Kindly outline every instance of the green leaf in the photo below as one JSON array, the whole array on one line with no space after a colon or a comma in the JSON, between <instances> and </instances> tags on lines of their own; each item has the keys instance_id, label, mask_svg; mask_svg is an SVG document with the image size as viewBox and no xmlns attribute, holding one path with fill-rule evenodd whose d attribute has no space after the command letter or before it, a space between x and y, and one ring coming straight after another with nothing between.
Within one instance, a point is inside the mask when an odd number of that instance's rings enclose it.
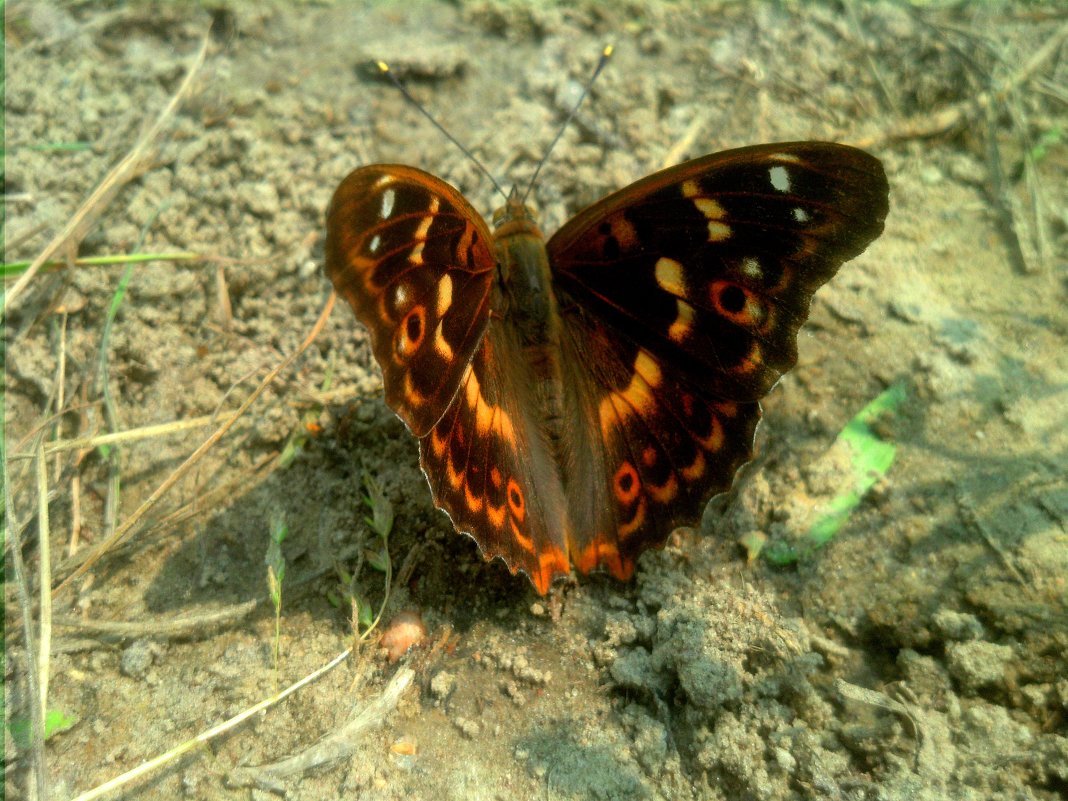
<instances>
[{"instance_id":1,"label":"green leaf","mask_svg":"<svg viewBox=\"0 0 1068 801\"><path fill-rule=\"evenodd\" d=\"M897 412L907 397L904 383L898 381L865 406L840 432L829 452L845 453L852 473L843 477L844 483L839 492L819 510L804 536L796 544L782 541L769 543L762 549L761 554L768 562L778 565L789 564L823 546L835 536L874 485L887 473L896 456L896 446L881 439L872 428L876 421Z\"/></svg>"},{"instance_id":2,"label":"green leaf","mask_svg":"<svg viewBox=\"0 0 1068 801\"><path fill-rule=\"evenodd\" d=\"M364 503L372 510L372 517L366 519L374 531L385 540L389 538L394 520L392 505L384 493L379 483L370 474L364 473L364 483L367 494L364 499Z\"/></svg>"},{"instance_id":3,"label":"green leaf","mask_svg":"<svg viewBox=\"0 0 1068 801\"><path fill-rule=\"evenodd\" d=\"M358 600L358 622L361 627L366 630L373 624L374 620L373 611L370 604L366 600L362 598Z\"/></svg>"},{"instance_id":4,"label":"green leaf","mask_svg":"<svg viewBox=\"0 0 1068 801\"><path fill-rule=\"evenodd\" d=\"M1062 143L1064 136L1064 129L1060 126L1056 126L1044 132L1039 138L1035 145L1031 149L1030 154L1031 160L1037 163L1047 157L1050 149Z\"/></svg>"},{"instance_id":5,"label":"green leaf","mask_svg":"<svg viewBox=\"0 0 1068 801\"><path fill-rule=\"evenodd\" d=\"M57 734L72 728L81 719L74 715L69 715L59 710L47 710L44 721L44 735L46 740ZM27 718L15 718L8 724L9 731L17 747L24 749L30 747L31 735L31 721Z\"/></svg>"},{"instance_id":6,"label":"green leaf","mask_svg":"<svg viewBox=\"0 0 1068 801\"><path fill-rule=\"evenodd\" d=\"M383 548L379 551L366 550L365 554L368 564L374 569L385 574L389 561L389 555L387 550Z\"/></svg>"}]
</instances>

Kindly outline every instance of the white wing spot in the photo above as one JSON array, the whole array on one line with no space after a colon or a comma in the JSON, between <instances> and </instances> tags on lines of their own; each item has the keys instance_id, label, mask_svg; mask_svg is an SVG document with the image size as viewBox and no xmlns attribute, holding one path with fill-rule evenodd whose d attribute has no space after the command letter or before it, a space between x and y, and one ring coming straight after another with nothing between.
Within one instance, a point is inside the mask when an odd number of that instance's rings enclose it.
<instances>
[{"instance_id":1,"label":"white wing spot","mask_svg":"<svg viewBox=\"0 0 1068 801\"><path fill-rule=\"evenodd\" d=\"M400 283L395 286L393 293L393 301L394 307L398 310L404 309L408 301L408 293L406 284Z\"/></svg>"},{"instance_id":2,"label":"white wing spot","mask_svg":"<svg viewBox=\"0 0 1068 801\"><path fill-rule=\"evenodd\" d=\"M372 239L368 247L368 251L371 253L376 253L381 243L381 238L377 233Z\"/></svg>"},{"instance_id":3,"label":"white wing spot","mask_svg":"<svg viewBox=\"0 0 1068 801\"><path fill-rule=\"evenodd\" d=\"M774 166L769 169L770 180L773 187L780 192L786 192L790 190L790 180L788 172L786 168L782 166Z\"/></svg>"},{"instance_id":4,"label":"white wing spot","mask_svg":"<svg viewBox=\"0 0 1068 801\"><path fill-rule=\"evenodd\" d=\"M758 260L752 257L747 257L743 259L741 272L746 276L753 279L760 279L762 276L762 268Z\"/></svg>"},{"instance_id":5,"label":"white wing spot","mask_svg":"<svg viewBox=\"0 0 1068 801\"><path fill-rule=\"evenodd\" d=\"M793 210L793 215L796 222L801 223L805 223L810 220L810 216L802 207L795 207Z\"/></svg>"},{"instance_id":6,"label":"white wing spot","mask_svg":"<svg viewBox=\"0 0 1068 801\"><path fill-rule=\"evenodd\" d=\"M390 217L394 208L395 198L395 190L389 187L382 195L381 218L386 219Z\"/></svg>"}]
</instances>

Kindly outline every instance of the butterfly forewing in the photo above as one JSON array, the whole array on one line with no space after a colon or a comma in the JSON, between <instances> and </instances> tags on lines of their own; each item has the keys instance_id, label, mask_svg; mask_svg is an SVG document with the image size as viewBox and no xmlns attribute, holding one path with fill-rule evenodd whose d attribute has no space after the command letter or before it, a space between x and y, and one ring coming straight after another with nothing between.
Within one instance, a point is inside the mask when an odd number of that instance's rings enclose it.
<instances>
[{"instance_id":1,"label":"butterfly forewing","mask_svg":"<svg viewBox=\"0 0 1068 801\"><path fill-rule=\"evenodd\" d=\"M613 331L657 354L665 369L678 370L710 396L737 401L759 400L796 360L796 335L807 314L812 293L881 232L888 206L886 177L878 161L860 150L832 143L800 142L748 147L716 154L657 173L591 206L562 228L547 244L559 295L604 321Z\"/></svg>"},{"instance_id":2,"label":"butterfly forewing","mask_svg":"<svg viewBox=\"0 0 1068 801\"><path fill-rule=\"evenodd\" d=\"M355 170L337 188L327 215L326 273L370 332L373 353L382 370L386 400L416 436L424 436L444 414L481 339L489 319L490 293L495 267L491 235L482 219L458 192L444 182L416 168L399 165L376 165Z\"/></svg>"}]
</instances>

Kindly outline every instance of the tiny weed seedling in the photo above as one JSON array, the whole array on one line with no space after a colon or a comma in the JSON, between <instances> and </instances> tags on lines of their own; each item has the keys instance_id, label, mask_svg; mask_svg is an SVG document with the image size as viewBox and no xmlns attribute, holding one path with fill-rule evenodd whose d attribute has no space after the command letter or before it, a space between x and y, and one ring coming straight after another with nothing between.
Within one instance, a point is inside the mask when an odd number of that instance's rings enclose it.
<instances>
[{"instance_id":1,"label":"tiny weed seedling","mask_svg":"<svg viewBox=\"0 0 1068 801\"><path fill-rule=\"evenodd\" d=\"M1058 125L1056 125L1041 134L1038 139L1029 152L1030 158L1036 163L1047 157L1050 151L1056 147L1062 145L1065 141L1066 137L1064 128Z\"/></svg>"},{"instance_id":2,"label":"tiny weed seedling","mask_svg":"<svg viewBox=\"0 0 1068 801\"><path fill-rule=\"evenodd\" d=\"M363 481L365 490L364 503L372 512L364 519L381 540L380 549L367 552L367 561L374 568L385 574L385 586L383 598L377 614L369 624L364 625L363 621L369 614L369 606L362 604L354 607L354 619L364 627L358 638L365 641L379 624L389 599L392 579L392 564L389 552L389 540L394 520L392 505L384 493L380 484L369 473L365 472ZM364 613L361 607L366 607L368 611Z\"/></svg>"},{"instance_id":3,"label":"tiny weed seedling","mask_svg":"<svg viewBox=\"0 0 1068 801\"><path fill-rule=\"evenodd\" d=\"M71 265L80 267L89 266L104 266L137 264L163 261L186 262L207 262L216 258L203 254L188 252L152 252L148 253L136 253L125 255L112 255L78 258L70 262L64 261L45 261L40 268L47 272L66 270ZM0 267L0 275L5 280L20 276L30 268L32 261L22 260L3 263Z\"/></svg>"},{"instance_id":4,"label":"tiny weed seedling","mask_svg":"<svg viewBox=\"0 0 1068 801\"><path fill-rule=\"evenodd\" d=\"M364 519L377 536L378 542L375 546L364 549L362 557L352 574L339 564L334 565L343 593L348 599L351 609L350 623L357 642L367 641L380 623L389 599L392 581L392 562L389 552L389 540L394 520L392 505L375 478L365 471L363 478L364 492L363 503L371 512ZM360 572L360 565L365 563L385 576L385 585L383 598L376 614L366 595L357 589L357 577ZM334 607L341 608L344 604L344 598L333 592L327 592L327 599Z\"/></svg>"},{"instance_id":5,"label":"tiny weed seedling","mask_svg":"<svg viewBox=\"0 0 1068 801\"><path fill-rule=\"evenodd\" d=\"M871 401L842 429L828 453L842 457L848 468L841 477L841 486L838 492L818 509L806 532L795 542L776 542L765 544L761 538L750 539L741 543L749 549L751 560L758 553L771 563L780 566L793 563L819 549L835 536L876 483L884 478L894 461L896 454L896 444L884 440L877 431L877 422L881 419L894 417L907 399L905 383L899 382L892 385Z\"/></svg>"},{"instance_id":6,"label":"tiny weed seedling","mask_svg":"<svg viewBox=\"0 0 1068 801\"><path fill-rule=\"evenodd\" d=\"M282 513L278 512L271 517L269 534L270 538L265 559L267 567L267 578L270 596L274 608L275 622L273 653L274 671L278 671L280 659L280 616L282 604L282 596L286 565L282 549L282 543L289 532Z\"/></svg>"}]
</instances>

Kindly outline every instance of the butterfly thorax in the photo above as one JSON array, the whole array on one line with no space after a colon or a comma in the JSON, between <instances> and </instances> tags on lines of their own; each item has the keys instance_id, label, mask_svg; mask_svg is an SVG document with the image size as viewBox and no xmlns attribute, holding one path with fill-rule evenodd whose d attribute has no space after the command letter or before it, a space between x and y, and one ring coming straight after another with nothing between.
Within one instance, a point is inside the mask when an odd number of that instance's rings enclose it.
<instances>
[{"instance_id":1,"label":"butterfly thorax","mask_svg":"<svg viewBox=\"0 0 1068 801\"><path fill-rule=\"evenodd\" d=\"M519 198L517 191L514 187L506 205L494 214L494 238L500 279L497 311L500 318L507 318L524 348L538 351L555 350L559 340L559 318L555 296L553 292L549 259L543 235L539 229L535 215ZM549 353L530 353L532 357L550 357Z\"/></svg>"}]
</instances>

